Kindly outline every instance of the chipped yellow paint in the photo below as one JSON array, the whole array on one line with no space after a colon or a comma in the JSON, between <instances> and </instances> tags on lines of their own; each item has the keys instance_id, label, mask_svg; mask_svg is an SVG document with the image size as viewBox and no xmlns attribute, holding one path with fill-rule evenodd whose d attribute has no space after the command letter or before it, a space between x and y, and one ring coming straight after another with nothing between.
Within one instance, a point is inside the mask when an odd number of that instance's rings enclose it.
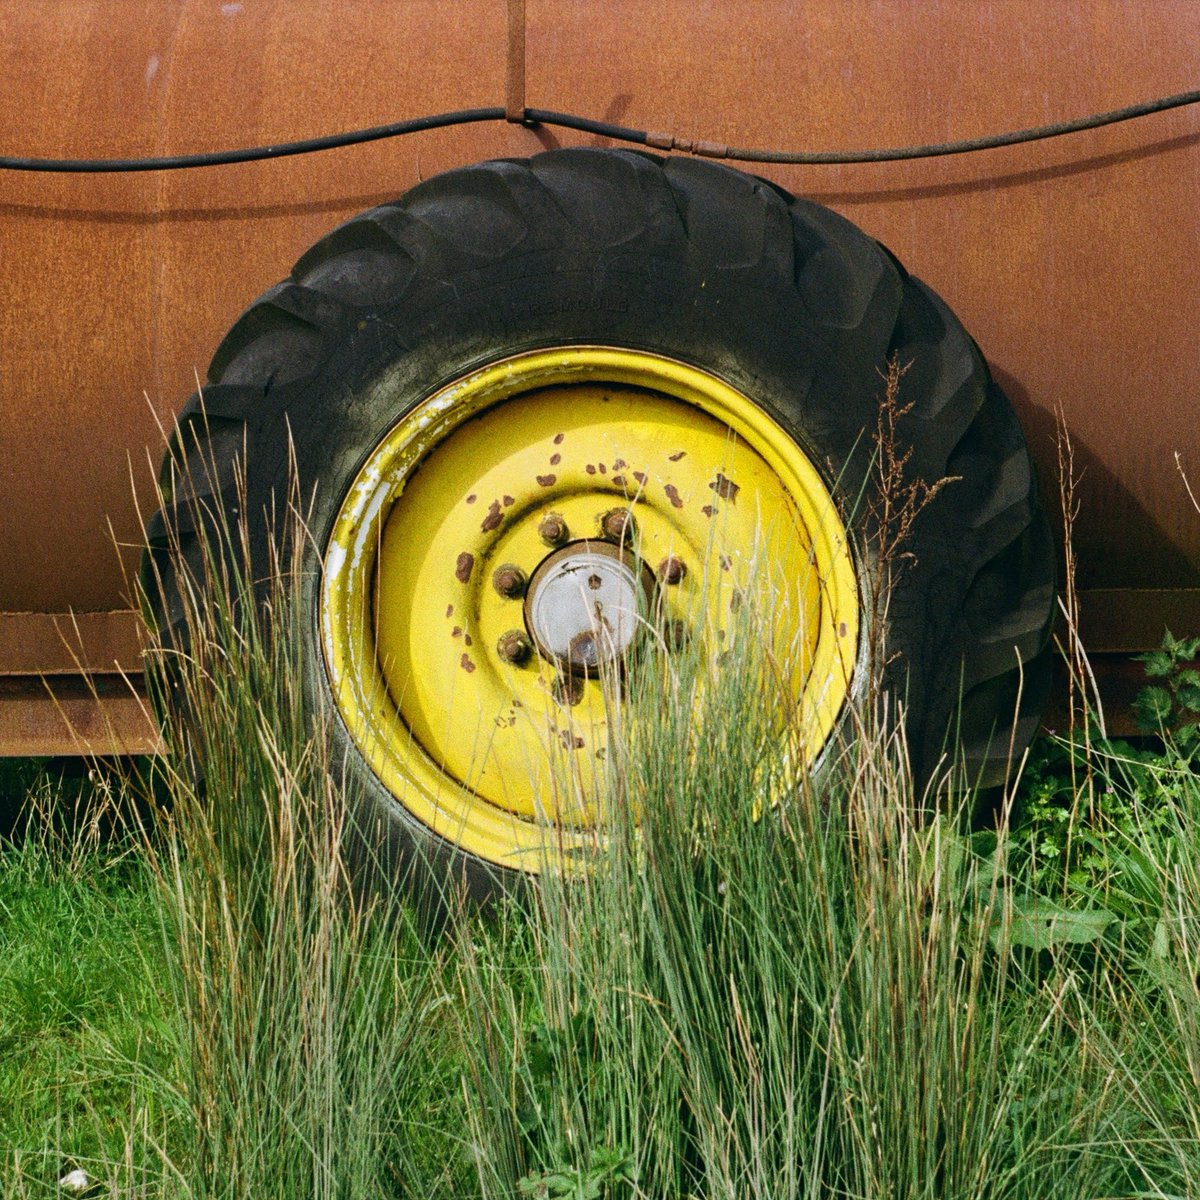
<instances>
[{"instance_id":1,"label":"chipped yellow paint","mask_svg":"<svg viewBox=\"0 0 1200 1200\"><path fill-rule=\"evenodd\" d=\"M604 513L628 506L636 522L635 550L652 569L672 557L687 566L680 583L658 588L656 621L678 621L710 638L723 638L735 593L749 586L769 594L775 634L794 659L793 690L810 765L829 739L850 689L858 646L859 590L845 530L824 481L799 445L758 404L705 371L655 355L604 347L565 347L512 357L460 379L414 407L383 436L350 486L325 553L320 618L326 664L338 709L355 744L390 793L418 822L477 858L535 872L552 856L581 850L601 836L608 712L600 680L578 680L574 706L560 703L556 667L536 656L516 666L495 650L503 634L524 628L521 599L501 597L491 580L499 564L515 564L529 577L551 549L539 535L539 523L550 511L564 518L571 540L597 539Z\"/></svg>"}]
</instances>

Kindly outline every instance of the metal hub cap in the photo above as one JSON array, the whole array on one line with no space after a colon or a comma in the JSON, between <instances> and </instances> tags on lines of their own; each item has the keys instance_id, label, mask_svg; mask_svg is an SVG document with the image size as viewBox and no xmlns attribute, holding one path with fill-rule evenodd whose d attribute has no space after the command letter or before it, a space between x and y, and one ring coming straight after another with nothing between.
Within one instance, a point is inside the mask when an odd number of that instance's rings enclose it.
<instances>
[{"instance_id":1,"label":"metal hub cap","mask_svg":"<svg viewBox=\"0 0 1200 1200\"><path fill-rule=\"evenodd\" d=\"M541 655L574 671L592 672L621 658L644 623L651 593L646 570L612 544L585 542L568 545L542 561L530 582L525 601L525 624Z\"/></svg>"}]
</instances>

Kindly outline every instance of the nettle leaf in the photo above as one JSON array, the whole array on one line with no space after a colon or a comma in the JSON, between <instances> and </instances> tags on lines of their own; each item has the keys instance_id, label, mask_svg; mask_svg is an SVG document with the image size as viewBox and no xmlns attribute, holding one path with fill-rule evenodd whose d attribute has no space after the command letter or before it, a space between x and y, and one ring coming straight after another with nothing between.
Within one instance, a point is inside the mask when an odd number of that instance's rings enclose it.
<instances>
[{"instance_id":1,"label":"nettle leaf","mask_svg":"<svg viewBox=\"0 0 1200 1200\"><path fill-rule=\"evenodd\" d=\"M1163 639L1161 645L1162 650L1169 654L1177 660L1185 656L1184 648L1188 639L1176 639L1169 629L1165 629Z\"/></svg>"},{"instance_id":2,"label":"nettle leaf","mask_svg":"<svg viewBox=\"0 0 1200 1200\"><path fill-rule=\"evenodd\" d=\"M1177 640L1175 644L1176 651L1179 661L1189 661L1197 657L1200 652L1200 636Z\"/></svg>"},{"instance_id":3,"label":"nettle leaf","mask_svg":"<svg viewBox=\"0 0 1200 1200\"><path fill-rule=\"evenodd\" d=\"M581 1170L575 1166L556 1166L544 1171L532 1171L518 1182L518 1189L522 1195L537 1200L600 1200L610 1185L633 1182L633 1157L627 1151L609 1147L594 1147L591 1152L587 1166Z\"/></svg>"},{"instance_id":4,"label":"nettle leaf","mask_svg":"<svg viewBox=\"0 0 1200 1200\"><path fill-rule=\"evenodd\" d=\"M1170 675L1175 665L1175 659L1170 653L1164 650L1157 650L1133 656L1144 664L1144 673L1149 677L1165 677Z\"/></svg>"},{"instance_id":5,"label":"nettle leaf","mask_svg":"<svg viewBox=\"0 0 1200 1200\"><path fill-rule=\"evenodd\" d=\"M518 1182L518 1188L522 1195L531 1197L535 1200L557 1200L570 1196L577 1191L578 1181L574 1175L559 1171L550 1171L542 1173L531 1172Z\"/></svg>"},{"instance_id":6,"label":"nettle leaf","mask_svg":"<svg viewBox=\"0 0 1200 1200\"><path fill-rule=\"evenodd\" d=\"M1069 944L1086 944L1100 940L1109 926L1117 917L1105 909L1071 910L1038 896L1014 898L1011 918L1005 923L1000 917L994 921L989 937L994 947L999 949L1004 944L1029 947L1036 950L1045 950Z\"/></svg>"},{"instance_id":7,"label":"nettle leaf","mask_svg":"<svg viewBox=\"0 0 1200 1200\"><path fill-rule=\"evenodd\" d=\"M1158 687L1146 687L1140 692L1133 703L1135 718L1142 729L1157 730L1169 722L1173 709L1172 697L1166 689Z\"/></svg>"},{"instance_id":8,"label":"nettle leaf","mask_svg":"<svg viewBox=\"0 0 1200 1200\"><path fill-rule=\"evenodd\" d=\"M1177 747L1186 753L1194 751L1200 742L1200 724L1185 724L1174 732L1174 740Z\"/></svg>"}]
</instances>

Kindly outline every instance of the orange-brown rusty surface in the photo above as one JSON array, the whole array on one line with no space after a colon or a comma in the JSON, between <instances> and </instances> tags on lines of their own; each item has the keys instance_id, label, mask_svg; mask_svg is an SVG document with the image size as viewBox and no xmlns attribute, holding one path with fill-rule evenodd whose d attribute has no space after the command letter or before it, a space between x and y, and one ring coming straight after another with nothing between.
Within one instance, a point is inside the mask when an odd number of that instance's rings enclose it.
<instances>
[{"instance_id":1,"label":"orange-brown rusty surface","mask_svg":"<svg viewBox=\"0 0 1200 1200\"><path fill-rule=\"evenodd\" d=\"M191 391L226 327L310 243L343 218L456 164L598 139L496 122L280 161L165 174L61 177L0 173L0 612L126 609L121 560L107 531L111 521L127 572L137 558L129 464L143 481L162 444L159 430ZM1021 414L1045 479L1054 479L1053 412L1063 409L1083 475L1075 535L1081 587L1171 589L1200 586L1200 524L1174 467L1175 451L1200 481L1194 398L1200 385L1200 110L1189 108L1066 138L956 158L885 165L762 169L781 184L839 210L889 246L948 301L976 337ZM1200 6L1188 1L822 0L711 4L526 0L526 103L729 144L822 149L871 147L975 136L1084 114L1195 87L1200 79ZM52 0L36 5L0 2L0 153L84 157L176 153L280 141L437 111L506 102L506 10L500 0L333 5L306 0L110 3L105 0Z\"/></svg>"},{"instance_id":2,"label":"orange-brown rusty surface","mask_svg":"<svg viewBox=\"0 0 1200 1200\"><path fill-rule=\"evenodd\" d=\"M1196 397L1200 388L1200 110L1192 108L1051 141L953 158L874 165L770 169L770 176L791 190L833 207L882 241L947 300L979 342L1021 416L1045 481L1055 481L1054 411L1063 408L1082 475L1075 538L1081 587L1176 587L1200 584L1200 515L1191 507L1172 458L1178 450L1200 482ZM1195 88L1200 80L1200 4L997 0L868 0L762 5L710 5L624 4L621 19L597 23L587 7L530 0L528 93L536 106L605 114L621 123L738 145L823 149L855 149L949 140L1027 127Z\"/></svg>"},{"instance_id":3,"label":"orange-brown rusty surface","mask_svg":"<svg viewBox=\"0 0 1200 1200\"><path fill-rule=\"evenodd\" d=\"M74 678L46 681L34 677L0 678L0 751L9 756L145 755L161 752L162 740L139 679L131 681L118 676L97 676L87 681Z\"/></svg>"},{"instance_id":4,"label":"orange-brown rusty surface","mask_svg":"<svg viewBox=\"0 0 1200 1200\"><path fill-rule=\"evenodd\" d=\"M122 570L106 524L111 517L127 571L137 558L138 524L131 501L130 465L143 481L162 450L156 422L169 420L203 374L220 335L254 296L282 276L303 249L342 218L409 188L418 178L488 153L519 152L524 131L496 127L484 147L470 129L314 156L177 174L66 177L0 173L0 464L0 610L106 609L127 606ZM505 11L495 3L332 6L315 3L112 3L63 0L38 6L0 5L0 145L43 156L127 156L268 142L375 123L403 114L492 102L504 92Z\"/></svg>"},{"instance_id":5,"label":"orange-brown rusty surface","mask_svg":"<svg viewBox=\"0 0 1200 1200\"><path fill-rule=\"evenodd\" d=\"M131 610L61 613L0 613L0 675L77 675L91 672L140 674L142 669L142 625L139 613Z\"/></svg>"}]
</instances>

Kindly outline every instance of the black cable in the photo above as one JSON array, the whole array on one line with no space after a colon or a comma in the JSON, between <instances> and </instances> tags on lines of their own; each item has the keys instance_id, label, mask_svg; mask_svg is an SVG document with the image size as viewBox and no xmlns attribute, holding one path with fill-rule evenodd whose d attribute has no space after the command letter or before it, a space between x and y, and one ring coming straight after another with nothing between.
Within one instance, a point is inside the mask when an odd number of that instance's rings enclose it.
<instances>
[{"instance_id":1,"label":"black cable","mask_svg":"<svg viewBox=\"0 0 1200 1200\"><path fill-rule=\"evenodd\" d=\"M1200 102L1200 91L1190 91L1076 119L994 135L948 142L877 150L840 152L785 152L726 147L717 157L740 161L767 163L817 165L885 162L937 157L992 149L1056 137L1109 125ZM694 153L706 154L705 149L697 148Z\"/></svg>"},{"instance_id":2,"label":"black cable","mask_svg":"<svg viewBox=\"0 0 1200 1200\"><path fill-rule=\"evenodd\" d=\"M981 151L1084 131L1200 102L1200 91L1190 91L1077 119L977 138L940 143L863 151L797 152L764 150L731 146L634 129L569 114L533 108L524 109L526 123L569 128L619 141L666 150L676 150L708 157L747 162L801 165L855 164L909 160ZM426 116L359 130L273 145L207 153L152 158L85 160L0 156L0 169L65 173L100 173L184 169L272 159L343 147L447 126L506 119L506 110L500 106L463 110Z\"/></svg>"},{"instance_id":3,"label":"black cable","mask_svg":"<svg viewBox=\"0 0 1200 1200\"><path fill-rule=\"evenodd\" d=\"M69 173L115 173L196 168L286 157L358 144L436 128L484 121L503 120L506 114L503 106L462 110L426 116L358 130L273 145L206 153L131 159L50 159L0 156L0 169Z\"/></svg>"},{"instance_id":4,"label":"black cable","mask_svg":"<svg viewBox=\"0 0 1200 1200\"><path fill-rule=\"evenodd\" d=\"M647 145L651 135L644 131L599 121L571 114L534 108L525 108L526 122L531 125L541 124L572 129L619 141L642 145Z\"/></svg>"}]
</instances>

